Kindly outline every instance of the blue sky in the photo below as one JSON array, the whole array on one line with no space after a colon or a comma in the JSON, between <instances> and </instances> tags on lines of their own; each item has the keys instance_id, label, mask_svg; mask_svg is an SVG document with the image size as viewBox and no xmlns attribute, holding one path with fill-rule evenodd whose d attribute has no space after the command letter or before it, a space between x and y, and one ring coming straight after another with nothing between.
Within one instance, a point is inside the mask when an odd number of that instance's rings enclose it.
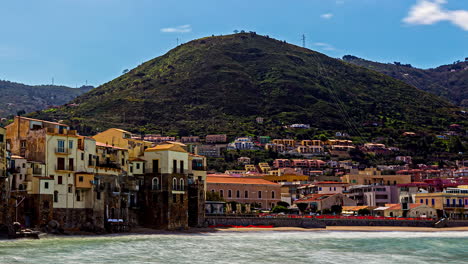
<instances>
[{"instance_id":1,"label":"blue sky","mask_svg":"<svg viewBox=\"0 0 468 264\"><path fill-rule=\"evenodd\" d=\"M33 84L49 84L54 77L55 83L76 87L88 83L96 86L111 80L121 74L122 70L133 68L145 61L163 54L175 46L178 38L183 42L206 36L232 33L235 29L251 31L301 45L301 35L306 34L307 47L324 53L332 57L339 57L349 54L381 62L399 61L427 68L449 63L468 57L468 0L243 0L60 0L0 0L0 79Z\"/></svg>"}]
</instances>

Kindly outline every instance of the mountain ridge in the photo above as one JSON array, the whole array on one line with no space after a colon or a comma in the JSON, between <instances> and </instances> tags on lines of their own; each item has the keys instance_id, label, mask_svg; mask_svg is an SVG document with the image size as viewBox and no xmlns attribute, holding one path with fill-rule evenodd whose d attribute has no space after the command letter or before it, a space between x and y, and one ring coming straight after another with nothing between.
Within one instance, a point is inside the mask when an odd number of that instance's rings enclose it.
<instances>
[{"instance_id":1,"label":"mountain ridge","mask_svg":"<svg viewBox=\"0 0 468 264\"><path fill-rule=\"evenodd\" d=\"M411 129L419 126L429 128L448 124L457 118L453 113L454 106L444 100L385 75L332 58L317 52L253 33L246 33L197 39L176 47L167 53L144 63L125 74L73 100L73 105L51 111L32 114L36 118L66 121L83 133L91 133L111 127L118 127L141 133L160 133L181 135L215 133L242 134L270 132L274 135L285 134L284 125L296 123L310 124L313 129L348 130L358 130L363 121L376 120L392 126ZM261 125L255 123L255 117L264 117L267 121Z\"/></svg>"},{"instance_id":2,"label":"mountain ridge","mask_svg":"<svg viewBox=\"0 0 468 264\"><path fill-rule=\"evenodd\" d=\"M399 62L387 63L375 62L350 55L346 55L342 57L344 61L379 72L400 80L419 89L426 91L445 98L459 106L468 107L468 58L463 61L457 61L452 64L442 65L434 68L422 69L414 67L409 64L403 64Z\"/></svg>"}]
</instances>

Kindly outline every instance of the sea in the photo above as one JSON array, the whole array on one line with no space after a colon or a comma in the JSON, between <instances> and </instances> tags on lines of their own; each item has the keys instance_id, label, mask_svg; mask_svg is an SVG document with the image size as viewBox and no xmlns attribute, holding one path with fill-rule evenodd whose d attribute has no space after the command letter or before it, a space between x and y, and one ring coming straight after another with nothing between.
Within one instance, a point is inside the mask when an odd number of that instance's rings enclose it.
<instances>
[{"instance_id":1,"label":"sea","mask_svg":"<svg viewBox=\"0 0 468 264\"><path fill-rule=\"evenodd\" d=\"M154 263L341 263L348 264L381 263L468 263L468 232L367 232L333 231L291 232L255 231L251 232L181 233L148 235L130 234L124 235L53 237L43 238L39 240L0 240L0 263L70 264L75 263L126 263L131 264Z\"/></svg>"}]
</instances>

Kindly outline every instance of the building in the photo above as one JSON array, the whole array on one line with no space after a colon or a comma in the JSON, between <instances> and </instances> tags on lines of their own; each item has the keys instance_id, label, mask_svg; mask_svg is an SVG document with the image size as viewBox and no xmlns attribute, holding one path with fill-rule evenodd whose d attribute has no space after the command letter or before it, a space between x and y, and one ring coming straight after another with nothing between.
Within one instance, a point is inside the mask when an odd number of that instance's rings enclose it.
<instances>
[{"instance_id":1,"label":"building","mask_svg":"<svg viewBox=\"0 0 468 264\"><path fill-rule=\"evenodd\" d=\"M349 187L348 191L346 192L346 196L356 201L357 205L376 206L380 207L386 204L399 203L398 187L394 185L390 186L384 185L355 185Z\"/></svg>"},{"instance_id":2,"label":"building","mask_svg":"<svg viewBox=\"0 0 468 264\"><path fill-rule=\"evenodd\" d=\"M272 209L281 199L281 185L262 179L242 177L236 177L225 175L219 175L213 176L207 175L207 191L219 193L227 202L233 201L244 204L249 204L258 206L263 209Z\"/></svg>"},{"instance_id":3,"label":"building","mask_svg":"<svg viewBox=\"0 0 468 264\"><path fill-rule=\"evenodd\" d=\"M205 138L205 142L208 144L217 143L226 143L227 141L227 135L223 134L215 134L211 135L207 135Z\"/></svg>"},{"instance_id":4,"label":"building","mask_svg":"<svg viewBox=\"0 0 468 264\"><path fill-rule=\"evenodd\" d=\"M233 149L240 150L252 150L257 148L255 144L250 137L238 137L240 138L236 138L234 142L228 144L228 149L235 150Z\"/></svg>"},{"instance_id":5,"label":"building","mask_svg":"<svg viewBox=\"0 0 468 264\"><path fill-rule=\"evenodd\" d=\"M404 205L400 204L389 204L385 205L384 212L384 217L400 217L423 218L437 218L437 210L425 204L419 203L414 203L416 204L411 204L405 209Z\"/></svg>"},{"instance_id":6,"label":"building","mask_svg":"<svg viewBox=\"0 0 468 264\"><path fill-rule=\"evenodd\" d=\"M436 209L439 217L449 217L455 219L468 219L468 193L464 193L462 188L452 188L445 192L429 193L420 193L416 194L416 202L430 206Z\"/></svg>"},{"instance_id":7,"label":"building","mask_svg":"<svg viewBox=\"0 0 468 264\"><path fill-rule=\"evenodd\" d=\"M366 168L365 170L359 171L353 169L350 174L345 174L347 175L342 176L342 181L348 183L356 185L370 185L374 184L383 185L393 185L411 183L411 175L385 175L380 171L374 168Z\"/></svg>"},{"instance_id":8,"label":"building","mask_svg":"<svg viewBox=\"0 0 468 264\"><path fill-rule=\"evenodd\" d=\"M342 206L355 206L357 205L355 201L349 198L342 194L337 193L335 194L311 194L295 201L294 200L294 204L301 204L299 203L307 204L307 208L313 212L317 211L321 211L325 209L331 209L331 207L335 205Z\"/></svg>"},{"instance_id":9,"label":"building","mask_svg":"<svg viewBox=\"0 0 468 264\"><path fill-rule=\"evenodd\" d=\"M226 149L226 145L221 145L218 144L214 145L199 145L195 147L195 154L208 157L214 157L216 158L221 157L221 153Z\"/></svg>"}]
</instances>

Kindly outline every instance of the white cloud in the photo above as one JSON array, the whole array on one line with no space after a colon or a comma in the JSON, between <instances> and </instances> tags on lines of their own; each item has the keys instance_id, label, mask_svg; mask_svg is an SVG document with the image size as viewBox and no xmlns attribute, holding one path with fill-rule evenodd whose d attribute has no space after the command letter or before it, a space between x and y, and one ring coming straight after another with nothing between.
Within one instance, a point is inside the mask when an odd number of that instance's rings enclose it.
<instances>
[{"instance_id":1,"label":"white cloud","mask_svg":"<svg viewBox=\"0 0 468 264\"><path fill-rule=\"evenodd\" d=\"M322 14L320 17L324 19L330 19L334 16L333 15L332 13L324 13L326 14Z\"/></svg>"},{"instance_id":2,"label":"white cloud","mask_svg":"<svg viewBox=\"0 0 468 264\"><path fill-rule=\"evenodd\" d=\"M175 27L163 28L162 27L161 32L168 33L187 33L192 31L191 25L186 24L188 25L183 25Z\"/></svg>"},{"instance_id":3,"label":"white cloud","mask_svg":"<svg viewBox=\"0 0 468 264\"><path fill-rule=\"evenodd\" d=\"M448 2L445 0L419 0L418 3L411 8L407 16L403 20L406 24L419 25L431 25L439 22L446 21L450 22L455 25L458 26L464 30L468 31L468 10L448 10L442 7Z\"/></svg>"},{"instance_id":4,"label":"white cloud","mask_svg":"<svg viewBox=\"0 0 468 264\"><path fill-rule=\"evenodd\" d=\"M337 49L331 45L327 43L319 42L317 42L312 45L316 46L320 49L328 51L334 51Z\"/></svg>"}]
</instances>

